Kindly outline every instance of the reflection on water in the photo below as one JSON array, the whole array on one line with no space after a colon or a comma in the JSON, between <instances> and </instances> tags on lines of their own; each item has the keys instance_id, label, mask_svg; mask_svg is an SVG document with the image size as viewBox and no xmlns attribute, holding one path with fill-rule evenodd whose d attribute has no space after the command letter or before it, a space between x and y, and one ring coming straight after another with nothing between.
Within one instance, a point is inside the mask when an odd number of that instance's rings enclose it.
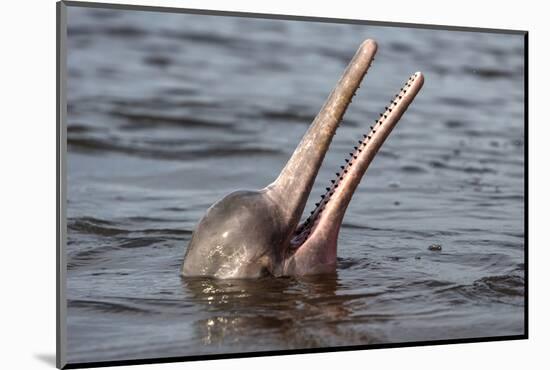
<instances>
[{"instance_id":1,"label":"reflection on water","mask_svg":"<svg viewBox=\"0 0 550 370\"><path fill-rule=\"evenodd\" d=\"M285 332L291 332L310 321L321 321L326 322L346 320L350 312L346 307L347 297L337 297L336 292L338 283L336 274L319 277L311 277L297 280L267 278L256 280L224 280L193 278L183 278L184 295L191 297L211 313L208 318L196 322L196 331L201 333L203 344L223 343L230 341L237 342L248 333L260 332L264 335L280 335L284 337L291 337ZM281 294L285 295L285 301L280 300Z\"/></svg>"},{"instance_id":2,"label":"reflection on water","mask_svg":"<svg viewBox=\"0 0 550 370\"><path fill-rule=\"evenodd\" d=\"M212 16L68 8L68 292L68 361L78 362L417 341L521 334L523 330L524 264L524 146L523 45L521 36ZM311 209L347 153L409 75L419 70L427 76L424 87L374 161L353 198L340 233L337 274L305 279L268 279L237 281L179 278L179 268L195 223L212 203L232 190L261 188L273 181L328 95L359 44L368 37L379 42L377 57L332 143L306 208Z\"/></svg>"}]
</instances>

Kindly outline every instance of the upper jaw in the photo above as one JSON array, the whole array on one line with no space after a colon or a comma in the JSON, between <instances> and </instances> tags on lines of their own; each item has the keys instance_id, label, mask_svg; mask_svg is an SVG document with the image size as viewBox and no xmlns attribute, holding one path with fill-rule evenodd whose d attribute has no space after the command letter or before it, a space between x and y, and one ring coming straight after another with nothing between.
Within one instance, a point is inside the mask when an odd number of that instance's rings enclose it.
<instances>
[{"instance_id":1,"label":"upper jaw","mask_svg":"<svg viewBox=\"0 0 550 370\"><path fill-rule=\"evenodd\" d=\"M377 48L376 42L372 40L366 40L360 46L327 100L305 134L291 157L276 180L265 189L273 200L281 205L282 216L289 229L289 236L285 244L289 244L293 234L299 222L320 167L334 135L342 119L347 108L374 58Z\"/></svg>"}]
</instances>

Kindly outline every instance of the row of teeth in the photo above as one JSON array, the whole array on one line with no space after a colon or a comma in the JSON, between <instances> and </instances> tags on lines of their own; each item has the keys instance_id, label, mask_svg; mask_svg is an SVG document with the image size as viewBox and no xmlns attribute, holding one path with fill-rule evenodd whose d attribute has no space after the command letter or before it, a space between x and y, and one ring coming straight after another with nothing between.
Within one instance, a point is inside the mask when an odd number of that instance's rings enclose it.
<instances>
[{"instance_id":1,"label":"row of teeth","mask_svg":"<svg viewBox=\"0 0 550 370\"><path fill-rule=\"evenodd\" d=\"M358 157L358 156L376 132L376 128L382 125L384 121L407 92L417 76L416 73L410 77L399 93L394 96L389 105L385 107L385 112L380 114L380 118L375 121L374 126L370 126L370 130L369 134L363 134L363 140L358 140L359 146L354 146L355 151L348 154L351 156L345 159L346 165L340 167L341 171L336 173L336 179L330 180L332 185L330 187L326 187L326 193L321 196L321 200L315 204L315 208L297 230L298 237L295 241L300 243L306 240L309 236L318 217L314 217L314 214L320 215L341 181L348 172L353 163Z\"/></svg>"}]
</instances>

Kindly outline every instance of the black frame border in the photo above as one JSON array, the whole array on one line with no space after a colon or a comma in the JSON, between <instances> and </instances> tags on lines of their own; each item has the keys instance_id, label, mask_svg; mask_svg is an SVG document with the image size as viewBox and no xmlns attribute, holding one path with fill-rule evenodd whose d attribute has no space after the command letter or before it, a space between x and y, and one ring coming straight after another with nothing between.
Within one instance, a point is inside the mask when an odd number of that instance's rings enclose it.
<instances>
[{"instance_id":1,"label":"black frame border","mask_svg":"<svg viewBox=\"0 0 550 370\"><path fill-rule=\"evenodd\" d=\"M528 339L529 328L528 239L528 149L529 73L528 31L524 30L500 29L378 21L260 13L152 6L62 0L56 3L56 179L56 311L56 367L60 369L71 369L181 362L303 354L307 354L375 349L415 347L439 345L492 342ZM102 9L124 10L238 17L346 24L355 24L377 26L485 33L524 35L524 252L525 283L524 306L524 333L519 335L485 337L377 344L265 351L225 353L200 355L75 363L66 363L66 318L65 281L66 277L64 265L66 229L65 208L65 195L66 123L66 41L67 33L66 10L68 6Z\"/></svg>"}]
</instances>

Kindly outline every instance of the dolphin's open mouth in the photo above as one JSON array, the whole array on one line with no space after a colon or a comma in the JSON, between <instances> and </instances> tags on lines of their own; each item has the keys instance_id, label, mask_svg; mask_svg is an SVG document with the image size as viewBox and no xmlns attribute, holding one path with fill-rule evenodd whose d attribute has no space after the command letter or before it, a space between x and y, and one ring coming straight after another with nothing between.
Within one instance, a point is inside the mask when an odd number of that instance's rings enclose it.
<instances>
[{"instance_id":1,"label":"dolphin's open mouth","mask_svg":"<svg viewBox=\"0 0 550 370\"><path fill-rule=\"evenodd\" d=\"M423 77L421 73L417 72L410 77L400 91L375 121L369 132L363 135L362 139L357 142L353 150L338 171L323 195L310 214L297 228L291 241L291 248L295 249L301 246L322 222L324 219L328 219L333 228L339 228L342 217L356 188L370 163L385 140L420 88L423 82Z\"/></svg>"},{"instance_id":2,"label":"dolphin's open mouth","mask_svg":"<svg viewBox=\"0 0 550 370\"><path fill-rule=\"evenodd\" d=\"M420 71L413 74L370 127L370 131L355 144L354 149L337 172L336 176L309 216L303 220L302 214L316 177L325 155L347 108L374 58L378 46L373 40L366 40L360 47L331 94L323 106L278 178L268 189L278 201L284 202L288 211L287 221L292 230L283 253L292 265L290 269L300 270L301 259L305 270L313 265L320 266L334 264L336 260L336 243L339 231L345 212L354 192L372 160L422 86L424 79Z\"/></svg>"}]
</instances>

